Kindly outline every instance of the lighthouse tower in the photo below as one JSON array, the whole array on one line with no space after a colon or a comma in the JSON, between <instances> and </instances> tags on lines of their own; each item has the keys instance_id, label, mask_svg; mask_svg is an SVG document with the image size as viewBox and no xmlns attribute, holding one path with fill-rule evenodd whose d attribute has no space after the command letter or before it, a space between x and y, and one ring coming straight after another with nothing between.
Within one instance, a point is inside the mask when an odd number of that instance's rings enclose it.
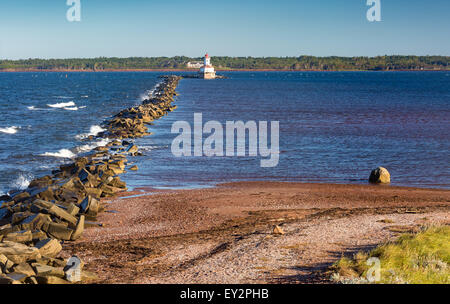
<instances>
[{"instance_id":1,"label":"lighthouse tower","mask_svg":"<svg viewBox=\"0 0 450 304\"><path fill-rule=\"evenodd\" d=\"M208 79L215 79L216 77L215 69L214 68L211 64L211 59L207 52L204 58L204 65L200 68L199 73L201 77L201 78Z\"/></svg>"}]
</instances>

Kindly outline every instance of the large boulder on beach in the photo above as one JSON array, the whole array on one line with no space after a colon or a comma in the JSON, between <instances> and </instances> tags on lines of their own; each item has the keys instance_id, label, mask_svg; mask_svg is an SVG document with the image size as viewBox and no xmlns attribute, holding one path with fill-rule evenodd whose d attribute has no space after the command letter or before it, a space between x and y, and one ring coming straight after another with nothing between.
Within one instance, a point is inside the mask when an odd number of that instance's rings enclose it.
<instances>
[{"instance_id":1,"label":"large boulder on beach","mask_svg":"<svg viewBox=\"0 0 450 304\"><path fill-rule=\"evenodd\" d=\"M386 168L382 167L378 167L372 171L369 178L369 182L372 183L382 184L386 184L390 183L390 174Z\"/></svg>"}]
</instances>

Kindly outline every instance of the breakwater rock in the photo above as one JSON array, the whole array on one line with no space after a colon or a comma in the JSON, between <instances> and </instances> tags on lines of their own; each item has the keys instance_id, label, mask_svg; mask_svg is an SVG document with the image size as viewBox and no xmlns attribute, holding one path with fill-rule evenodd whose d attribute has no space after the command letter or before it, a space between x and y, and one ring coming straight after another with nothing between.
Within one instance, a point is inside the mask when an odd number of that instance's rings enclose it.
<instances>
[{"instance_id":1,"label":"breakwater rock","mask_svg":"<svg viewBox=\"0 0 450 304\"><path fill-rule=\"evenodd\" d=\"M111 197L120 192L127 190L126 184L118 176L127 169L127 155L137 156L141 153L131 139L149 135L146 125L172 111L177 107L171 104L177 94L175 90L181 77L175 76L165 76L152 95L140 105L124 110L103 123L104 131L95 137L111 140L106 146L98 147L86 156L75 158L71 164L62 165L50 175L33 180L25 191L12 191L6 195L0 196L0 283L56 284L83 281L96 278L94 274L82 270L83 263L78 264L78 276L73 275L74 267L64 259L57 257L62 249L61 243L78 240L87 226L95 224L99 213L105 210L105 204L101 199ZM138 169L130 166L130 170Z\"/></svg>"}]
</instances>

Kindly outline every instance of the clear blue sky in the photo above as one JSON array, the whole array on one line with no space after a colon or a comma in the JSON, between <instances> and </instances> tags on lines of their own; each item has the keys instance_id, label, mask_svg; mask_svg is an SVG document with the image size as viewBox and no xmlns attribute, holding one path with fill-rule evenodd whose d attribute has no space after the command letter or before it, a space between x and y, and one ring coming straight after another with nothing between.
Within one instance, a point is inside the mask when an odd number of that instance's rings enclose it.
<instances>
[{"instance_id":1,"label":"clear blue sky","mask_svg":"<svg viewBox=\"0 0 450 304\"><path fill-rule=\"evenodd\" d=\"M295 56L304 55L327 56L331 55L346 56L360 55L369 56L389 54L434 55L450 55L450 0L382 0L382 21L370 23L366 18L366 0L240 0L204 1L190 0L82 0L81 22L68 22L66 18L66 0L0 0L0 59L37 58L59 58L113 56L119 57L140 56L172 56L176 55L201 56L207 51L214 56L222 55L235 56Z\"/></svg>"}]
</instances>

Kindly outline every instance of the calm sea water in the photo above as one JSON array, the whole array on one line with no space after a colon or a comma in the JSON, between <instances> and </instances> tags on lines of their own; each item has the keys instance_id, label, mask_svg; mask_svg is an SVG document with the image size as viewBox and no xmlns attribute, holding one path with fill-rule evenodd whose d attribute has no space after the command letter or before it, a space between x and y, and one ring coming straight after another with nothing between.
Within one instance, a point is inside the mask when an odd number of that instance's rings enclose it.
<instances>
[{"instance_id":1,"label":"calm sea water","mask_svg":"<svg viewBox=\"0 0 450 304\"><path fill-rule=\"evenodd\" d=\"M227 72L228 79L209 81L194 79L182 79L178 88L177 110L155 123L150 129L155 135L136 140L145 152L145 156L130 158L141 170L121 175L131 188L143 186L179 188L206 187L222 182L245 180L267 180L340 183L366 183L371 169L381 165L391 171L392 185L450 188L450 72L295 72ZM31 178L47 174L61 163L69 162L72 157L104 143L82 141L86 134L97 132L102 121L124 108L139 104L145 94L154 87L163 73L131 73L69 73L24 73L0 73L0 104L2 108L0 119L0 192L25 187ZM172 123L181 120L193 123L194 113L203 113L203 121L215 120L224 123L231 120L280 121L280 164L273 168L260 168L260 157L173 157L170 148L172 141L178 134L171 134Z\"/></svg>"}]
</instances>

